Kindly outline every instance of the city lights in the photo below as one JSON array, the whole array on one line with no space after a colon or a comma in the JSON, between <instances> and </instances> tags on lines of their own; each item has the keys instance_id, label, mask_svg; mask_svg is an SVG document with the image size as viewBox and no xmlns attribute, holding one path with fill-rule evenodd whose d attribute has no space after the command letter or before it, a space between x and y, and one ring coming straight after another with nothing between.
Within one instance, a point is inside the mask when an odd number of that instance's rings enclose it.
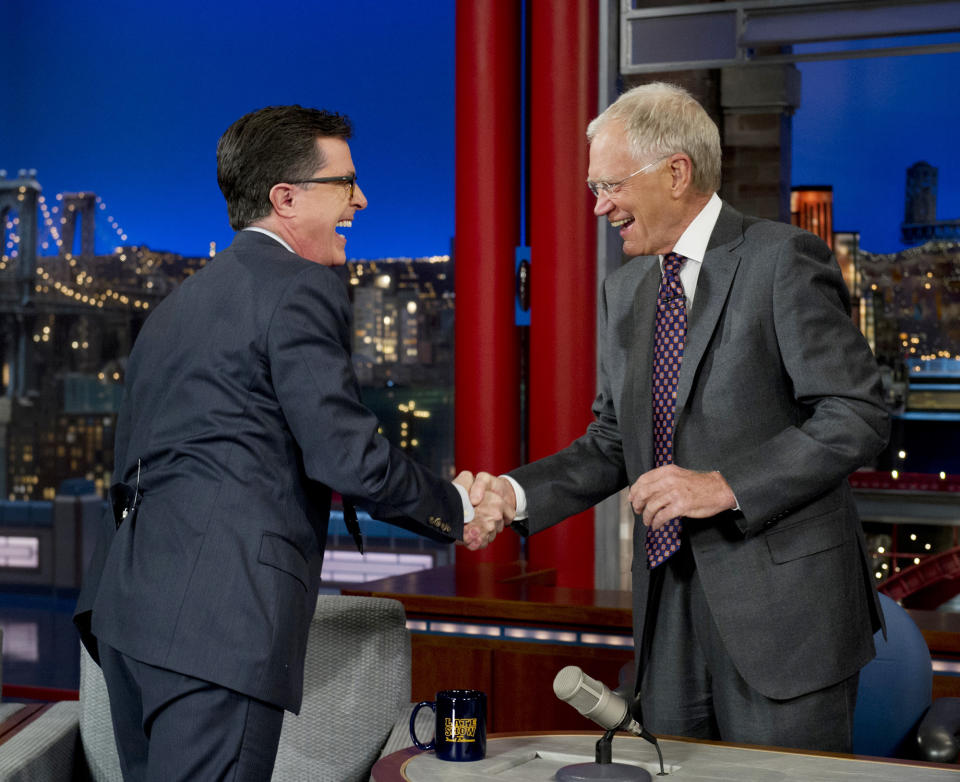
<instances>
[{"instance_id":1,"label":"city lights","mask_svg":"<svg viewBox=\"0 0 960 782\"><path fill-rule=\"evenodd\" d=\"M86 399L76 410L97 409L108 415L92 428L81 427L74 415L51 416L30 448L15 448L8 457L12 498L29 500L53 495L60 480L88 464L86 472L97 486L109 485L113 418L122 390L123 373L117 362L126 356L105 354L106 348L128 350L135 333L129 332L181 281L202 268L217 251L212 241L205 257L188 257L127 244L128 235L102 199L91 193L62 193L51 199L37 193L35 216L21 209L3 215L1 273L29 250L22 239L28 229L37 236L36 253L29 256L34 266L30 307L43 314L23 337L30 346L68 384L66 410ZM452 415L452 396L448 390L453 350L453 289L449 255L424 258L392 258L349 262L347 279L354 297L354 363L362 383L389 400L395 388L405 387L398 400L388 407L371 399L385 423L378 430L440 472L452 469L443 453ZM3 361L4 385L22 382L15 374L17 362ZM93 236L110 250L97 255L93 246ZM15 277L0 274L0 284L14 286ZM20 195L29 196L36 191L27 187Z\"/></svg>"}]
</instances>

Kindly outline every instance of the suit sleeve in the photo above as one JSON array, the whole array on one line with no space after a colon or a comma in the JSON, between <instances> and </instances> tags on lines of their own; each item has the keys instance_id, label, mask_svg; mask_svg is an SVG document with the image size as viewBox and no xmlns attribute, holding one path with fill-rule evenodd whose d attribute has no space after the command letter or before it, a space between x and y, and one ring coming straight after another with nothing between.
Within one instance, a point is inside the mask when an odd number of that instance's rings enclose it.
<instances>
[{"instance_id":1,"label":"suit sleeve","mask_svg":"<svg viewBox=\"0 0 960 782\"><path fill-rule=\"evenodd\" d=\"M867 343L849 317L849 298L835 258L824 243L807 233L796 233L781 244L774 272L772 295L773 321L782 364L793 390L796 422L764 442L731 453L719 468L737 497L742 513L741 528L744 533L754 532L834 488L853 472L876 456L886 444L890 420L881 396L881 385L876 363Z\"/></svg>"},{"instance_id":2,"label":"suit sleeve","mask_svg":"<svg viewBox=\"0 0 960 782\"><path fill-rule=\"evenodd\" d=\"M514 470L509 473L523 488L527 498L528 519L513 523L514 528L523 535L532 534L589 508L626 486L627 480L620 430L614 405L612 388L606 366L609 357L600 353L600 388L592 408L595 418L583 435L561 451ZM606 332L607 308L605 294L598 305L598 326L601 334Z\"/></svg>"},{"instance_id":3,"label":"suit sleeve","mask_svg":"<svg viewBox=\"0 0 960 782\"><path fill-rule=\"evenodd\" d=\"M463 538L463 506L458 492L452 484L419 465L378 433L379 421L362 402L350 355L350 305L343 284L329 268L318 265L305 269L292 280L273 315L268 332L268 351L272 381L279 401L296 442L300 447L307 476L354 500L373 516L430 537L448 541Z\"/></svg>"}]
</instances>

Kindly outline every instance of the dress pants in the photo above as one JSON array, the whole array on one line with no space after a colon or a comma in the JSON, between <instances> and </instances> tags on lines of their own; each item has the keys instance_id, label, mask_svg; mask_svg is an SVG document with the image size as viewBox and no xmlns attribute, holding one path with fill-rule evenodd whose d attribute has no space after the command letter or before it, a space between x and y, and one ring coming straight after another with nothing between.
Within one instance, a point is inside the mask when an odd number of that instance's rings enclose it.
<instances>
[{"instance_id":1,"label":"dress pants","mask_svg":"<svg viewBox=\"0 0 960 782\"><path fill-rule=\"evenodd\" d=\"M650 575L663 579L658 605L647 614L655 613L655 624L644 669L641 704L644 726L654 733L744 743L850 753L852 749L853 716L859 673L830 687L786 700L769 699L748 685L729 656L709 609L688 541L684 540L679 551L660 567L664 573Z\"/></svg>"},{"instance_id":2,"label":"dress pants","mask_svg":"<svg viewBox=\"0 0 960 782\"><path fill-rule=\"evenodd\" d=\"M283 718L283 709L208 682L142 663L102 643L98 646L108 690L115 735L125 782L178 782L183 781L268 782L275 762Z\"/></svg>"}]
</instances>

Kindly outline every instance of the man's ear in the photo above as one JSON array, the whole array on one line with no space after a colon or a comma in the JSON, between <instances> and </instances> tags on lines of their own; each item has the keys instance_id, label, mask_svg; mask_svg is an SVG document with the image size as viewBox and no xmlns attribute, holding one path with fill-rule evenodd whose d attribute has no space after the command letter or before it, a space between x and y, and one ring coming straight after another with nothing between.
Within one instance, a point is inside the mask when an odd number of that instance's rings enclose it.
<instances>
[{"instance_id":1,"label":"man's ear","mask_svg":"<svg viewBox=\"0 0 960 782\"><path fill-rule=\"evenodd\" d=\"M289 217L293 215L296 205L297 191L295 187L286 183L278 183L272 187L269 193L269 199L275 213L282 217Z\"/></svg>"},{"instance_id":2,"label":"man's ear","mask_svg":"<svg viewBox=\"0 0 960 782\"><path fill-rule=\"evenodd\" d=\"M675 197L681 196L691 187L693 179L692 160L685 154L679 153L672 156L669 163L672 180L671 188Z\"/></svg>"}]
</instances>

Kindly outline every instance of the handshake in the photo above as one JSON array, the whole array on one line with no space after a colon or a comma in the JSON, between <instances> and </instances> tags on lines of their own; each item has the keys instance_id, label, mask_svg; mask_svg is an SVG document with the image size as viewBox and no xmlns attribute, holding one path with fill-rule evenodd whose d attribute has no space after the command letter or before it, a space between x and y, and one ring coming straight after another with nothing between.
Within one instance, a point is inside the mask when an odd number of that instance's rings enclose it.
<instances>
[{"instance_id":1,"label":"handshake","mask_svg":"<svg viewBox=\"0 0 960 782\"><path fill-rule=\"evenodd\" d=\"M464 526L463 542L469 550L474 551L485 548L514 518L516 509L516 498L512 485L504 478L481 472L474 476L470 471L461 471L453 481L467 491L474 510L474 518Z\"/></svg>"}]
</instances>

